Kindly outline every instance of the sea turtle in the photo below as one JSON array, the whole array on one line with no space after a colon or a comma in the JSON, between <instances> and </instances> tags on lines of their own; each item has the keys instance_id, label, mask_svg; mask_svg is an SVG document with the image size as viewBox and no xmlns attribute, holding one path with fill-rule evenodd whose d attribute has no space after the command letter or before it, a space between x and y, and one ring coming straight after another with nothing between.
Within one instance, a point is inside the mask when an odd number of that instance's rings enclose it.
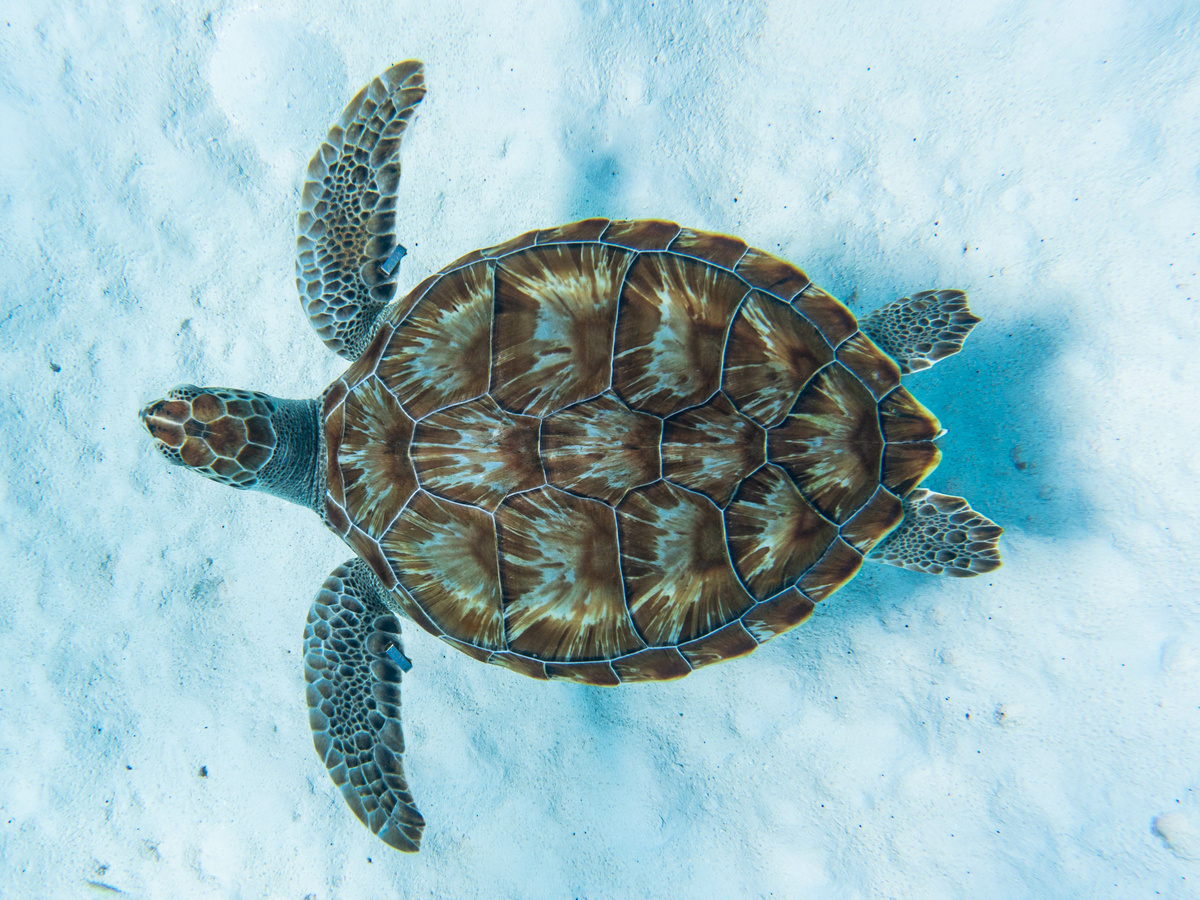
<instances>
[{"instance_id":1,"label":"sea turtle","mask_svg":"<svg viewBox=\"0 0 1200 900\"><path fill-rule=\"evenodd\" d=\"M298 223L297 281L304 309L326 345L353 364L314 400L281 400L256 391L180 386L140 412L161 454L222 484L268 492L315 511L358 555L330 574L313 602L303 637L307 700L316 749L351 808L379 837L398 850L417 851L424 824L403 777L399 684L411 665L402 652L398 617L405 616L473 658L537 678L607 685L678 678L704 665L742 655L805 620L819 603L853 577L866 557L934 574L975 575L998 567L998 527L959 499L917 488L939 462L940 425L900 380L957 351L977 320L959 290L926 291L885 306L861 322L797 268L736 239L659 221L590 219L526 234L460 258L394 301L394 271L403 253L393 235L400 138L425 92L421 63L406 60L385 71L351 101L309 164Z\"/></svg>"}]
</instances>

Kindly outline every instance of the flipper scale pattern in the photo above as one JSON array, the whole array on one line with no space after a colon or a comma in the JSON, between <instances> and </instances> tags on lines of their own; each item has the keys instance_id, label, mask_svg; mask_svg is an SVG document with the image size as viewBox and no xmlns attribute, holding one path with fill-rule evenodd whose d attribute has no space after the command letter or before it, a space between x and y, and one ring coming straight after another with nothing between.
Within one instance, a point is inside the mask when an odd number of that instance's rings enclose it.
<instances>
[{"instance_id":1,"label":"flipper scale pattern","mask_svg":"<svg viewBox=\"0 0 1200 900\"><path fill-rule=\"evenodd\" d=\"M351 101L309 163L297 223L297 285L305 313L328 348L351 360L356 359L369 341L376 318L393 298L396 283L393 272L386 272L382 265L396 246L395 225L396 192L401 170L397 152L403 133L425 93L423 66L411 60L396 64L374 80Z\"/></svg>"},{"instance_id":2,"label":"flipper scale pattern","mask_svg":"<svg viewBox=\"0 0 1200 900\"><path fill-rule=\"evenodd\" d=\"M307 701L315 748L354 814L388 845L405 852L418 851L425 823L408 788L401 761L405 748L400 721L401 667L392 659L392 652L403 658L399 624L383 602L383 591L363 560L355 559L335 569L324 583L310 611L304 634L304 665Z\"/></svg>"}]
</instances>

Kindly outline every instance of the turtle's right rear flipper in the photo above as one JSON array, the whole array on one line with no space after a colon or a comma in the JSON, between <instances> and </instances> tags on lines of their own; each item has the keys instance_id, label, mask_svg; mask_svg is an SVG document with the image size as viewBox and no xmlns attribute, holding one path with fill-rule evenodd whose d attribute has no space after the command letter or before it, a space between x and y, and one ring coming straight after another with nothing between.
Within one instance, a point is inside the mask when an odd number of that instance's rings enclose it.
<instances>
[{"instance_id":1,"label":"turtle's right rear flipper","mask_svg":"<svg viewBox=\"0 0 1200 900\"><path fill-rule=\"evenodd\" d=\"M381 598L383 589L365 563L356 559L336 568L324 583L310 611L304 633L304 660L307 700L315 747L348 804L361 821L390 846L405 852L418 851L424 822L408 789L401 762L404 746L400 720L400 684L403 670L410 666L401 649L399 621L389 613Z\"/></svg>"},{"instance_id":2,"label":"turtle's right rear flipper","mask_svg":"<svg viewBox=\"0 0 1200 900\"><path fill-rule=\"evenodd\" d=\"M977 575L992 571L1001 565L997 542L1004 529L972 509L965 499L920 489L910 492L903 502L904 520L870 555L871 559L904 568L929 574L943 574L960 577Z\"/></svg>"},{"instance_id":3,"label":"turtle's right rear flipper","mask_svg":"<svg viewBox=\"0 0 1200 900\"><path fill-rule=\"evenodd\" d=\"M968 309L965 292L957 290L937 290L917 293L910 298L902 298L882 307L860 321L860 327L875 343L895 360L904 375L928 368L938 361L961 350L963 343L975 325L981 320Z\"/></svg>"}]
</instances>

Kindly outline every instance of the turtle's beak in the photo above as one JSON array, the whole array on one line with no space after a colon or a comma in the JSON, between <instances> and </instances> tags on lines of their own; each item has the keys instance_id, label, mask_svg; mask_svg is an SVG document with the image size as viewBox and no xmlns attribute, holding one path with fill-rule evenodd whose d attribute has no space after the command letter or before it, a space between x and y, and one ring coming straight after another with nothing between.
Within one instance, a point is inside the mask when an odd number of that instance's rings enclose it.
<instances>
[{"instance_id":1,"label":"turtle's beak","mask_svg":"<svg viewBox=\"0 0 1200 900\"><path fill-rule=\"evenodd\" d=\"M169 390L164 399L150 403L140 411L141 422L155 441L156 449L168 460L228 486L267 492L315 510L319 437L317 401L280 399L261 392L228 388L181 385Z\"/></svg>"},{"instance_id":2,"label":"turtle's beak","mask_svg":"<svg viewBox=\"0 0 1200 900\"><path fill-rule=\"evenodd\" d=\"M167 398L152 402L142 409L139 414L143 425L156 442L156 446L172 461L178 462L178 453L172 454L166 451L168 447L178 452L185 440L184 424L190 416L190 404L185 401L171 398L169 394Z\"/></svg>"}]
</instances>

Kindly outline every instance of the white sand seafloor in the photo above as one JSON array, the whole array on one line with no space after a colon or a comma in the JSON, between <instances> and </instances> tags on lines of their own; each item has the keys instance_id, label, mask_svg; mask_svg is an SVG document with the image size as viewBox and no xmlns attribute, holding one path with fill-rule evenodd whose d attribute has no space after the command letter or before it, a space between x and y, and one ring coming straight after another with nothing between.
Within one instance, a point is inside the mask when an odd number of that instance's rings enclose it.
<instances>
[{"instance_id":1,"label":"white sand seafloor","mask_svg":"<svg viewBox=\"0 0 1200 900\"><path fill-rule=\"evenodd\" d=\"M0 504L0 897L936 898L1200 897L1200 411L1200 12L1192 1L636 3L200 2L9 0L0 7L0 377L3 387ZM428 824L419 856L394 853L354 819L312 748L299 658L304 617L323 577L352 554L316 517L271 496L233 491L165 464L140 426L136 410L177 382L252 387L285 397L315 397L345 366L321 345L300 311L293 279L294 219L305 163L351 94L394 61L425 59L430 92L404 142L399 221L402 291L462 253L525 231L593 215L666 218L738 236L795 262L859 314L916 289L962 287L983 319L963 353L908 381L949 430L929 488L962 495L1005 527L1003 569L976 579L935 578L872 565L799 628L743 659L704 669L678 682L606 689L536 681L473 660L408 624L403 704L408 779Z\"/></svg>"}]
</instances>

